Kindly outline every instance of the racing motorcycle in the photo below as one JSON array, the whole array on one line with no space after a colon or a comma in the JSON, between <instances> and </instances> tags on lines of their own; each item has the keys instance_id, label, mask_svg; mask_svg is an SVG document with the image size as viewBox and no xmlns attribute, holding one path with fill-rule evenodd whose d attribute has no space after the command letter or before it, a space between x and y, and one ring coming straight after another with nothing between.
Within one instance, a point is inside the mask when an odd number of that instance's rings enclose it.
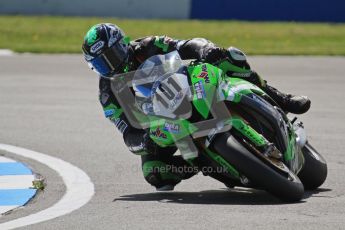
<instances>
[{"instance_id":1,"label":"racing motorcycle","mask_svg":"<svg viewBox=\"0 0 345 230\"><path fill-rule=\"evenodd\" d=\"M227 60L221 61L216 65L194 61L182 61L177 51L162 55L157 55L148 59L135 71L112 79L112 89L132 125L138 128L149 130L150 137L154 142L163 147L176 145L184 159L192 165L199 167L206 166L213 168L212 172L202 172L221 181L230 187L239 186L264 190L284 201L293 202L301 200L304 194L304 190L314 190L323 184L327 175L327 163L320 153L308 142L302 122L296 122L297 118L290 119L274 100L258 87L249 82L239 78L227 76L221 69L226 68L241 74L250 71L239 67Z\"/></svg>"}]
</instances>

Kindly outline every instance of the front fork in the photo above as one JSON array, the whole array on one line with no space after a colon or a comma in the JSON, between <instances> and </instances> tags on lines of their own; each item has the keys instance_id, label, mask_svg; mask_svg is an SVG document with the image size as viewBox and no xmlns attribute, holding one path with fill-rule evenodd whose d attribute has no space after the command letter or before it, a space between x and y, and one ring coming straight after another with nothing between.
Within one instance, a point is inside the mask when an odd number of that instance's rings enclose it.
<instances>
[{"instance_id":1,"label":"front fork","mask_svg":"<svg viewBox=\"0 0 345 230\"><path fill-rule=\"evenodd\" d=\"M232 126L239 132L248 140L250 145L260 152L264 157L273 158L277 160L281 160L282 159L282 155L278 149L276 148L274 144L269 142L264 136L260 134L250 126L244 122L241 118L233 117L232 120Z\"/></svg>"}]
</instances>

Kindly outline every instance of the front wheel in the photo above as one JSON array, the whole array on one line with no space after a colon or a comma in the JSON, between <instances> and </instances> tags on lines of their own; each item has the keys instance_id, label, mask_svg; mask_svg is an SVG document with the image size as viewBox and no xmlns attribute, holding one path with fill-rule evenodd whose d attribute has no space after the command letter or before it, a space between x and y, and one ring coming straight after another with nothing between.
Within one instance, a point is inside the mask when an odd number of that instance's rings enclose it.
<instances>
[{"instance_id":1,"label":"front wheel","mask_svg":"<svg viewBox=\"0 0 345 230\"><path fill-rule=\"evenodd\" d=\"M309 190L314 190L316 189L323 184L326 179L327 175L327 165L325 159L321 156L323 155L319 154L317 150L316 150L307 142L303 148L302 150L305 161L304 165L302 169L299 173L298 176L302 182L305 188Z\"/></svg>"},{"instance_id":2,"label":"front wheel","mask_svg":"<svg viewBox=\"0 0 345 230\"><path fill-rule=\"evenodd\" d=\"M234 136L229 133L223 133L215 138L213 147L221 156L238 170L251 181L282 200L290 202L295 202L301 200L304 194L304 189L303 185L297 176L290 171L289 170L288 176L278 172L258 158L243 146Z\"/></svg>"}]
</instances>

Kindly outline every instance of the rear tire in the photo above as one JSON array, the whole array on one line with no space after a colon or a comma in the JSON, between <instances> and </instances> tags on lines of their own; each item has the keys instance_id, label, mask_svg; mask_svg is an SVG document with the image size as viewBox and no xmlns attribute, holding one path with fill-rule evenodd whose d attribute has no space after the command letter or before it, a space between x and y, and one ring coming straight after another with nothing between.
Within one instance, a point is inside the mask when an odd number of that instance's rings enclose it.
<instances>
[{"instance_id":1,"label":"rear tire","mask_svg":"<svg viewBox=\"0 0 345 230\"><path fill-rule=\"evenodd\" d=\"M295 202L301 200L304 194L304 187L298 177L291 172L289 178L285 175L279 173L266 164L245 148L234 136L229 133L223 133L217 136L214 141L213 147L221 156L238 170L251 181L275 196L284 201L291 202Z\"/></svg>"},{"instance_id":2,"label":"rear tire","mask_svg":"<svg viewBox=\"0 0 345 230\"><path fill-rule=\"evenodd\" d=\"M323 184L326 179L327 175L327 165L325 159L307 142L305 146L304 146L302 150L305 161L304 165L298 176L307 190L314 190L316 189Z\"/></svg>"}]
</instances>

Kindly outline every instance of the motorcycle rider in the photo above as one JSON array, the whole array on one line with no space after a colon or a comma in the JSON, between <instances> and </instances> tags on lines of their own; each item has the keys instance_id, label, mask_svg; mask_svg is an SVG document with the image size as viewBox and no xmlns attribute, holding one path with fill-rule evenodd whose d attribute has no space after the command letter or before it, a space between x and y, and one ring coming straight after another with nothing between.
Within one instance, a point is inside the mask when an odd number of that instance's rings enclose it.
<instances>
[{"instance_id":1,"label":"motorcycle rider","mask_svg":"<svg viewBox=\"0 0 345 230\"><path fill-rule=\"evenodd\" d=\"M195 59L212 64L220 60L227 58L238 67L250 69L244 54L240 50L233 48L225 49L217 46L213 43L203 38L195 38L187 40L179 40L170 38L166 36L150 36L131 41L130 42L123 32L118 26L108 23L94 25L86 34L82 46L84 57L90 67L100 75L99 86L99 99L104 111L106 117L112 121L123 135L124 141L130 151L142 156L142 167L144 176L148 183L154 186L159 190L171 190L183 179L189 178L195 174L195 170L190 170L186 173L178 173L163 169L164 167L170 166L186 168L191 166L180 156L173 156L177 149L173 147L162 148L156 144L150 139L148 131L132 127L128 121L111 89L109 78L117 74L136 70L146 59L154 55L167 53L177 50L182 59ZM310 107L310 100L304 96L296 96L280 92L275 88L267 84L255 71L251 71L249 75L241 74L237 75L231 71L226 73L231 76L242 77L258 86L277 102L284 111L299 114L307 112Z\"/></svg>"}]
</instances>

